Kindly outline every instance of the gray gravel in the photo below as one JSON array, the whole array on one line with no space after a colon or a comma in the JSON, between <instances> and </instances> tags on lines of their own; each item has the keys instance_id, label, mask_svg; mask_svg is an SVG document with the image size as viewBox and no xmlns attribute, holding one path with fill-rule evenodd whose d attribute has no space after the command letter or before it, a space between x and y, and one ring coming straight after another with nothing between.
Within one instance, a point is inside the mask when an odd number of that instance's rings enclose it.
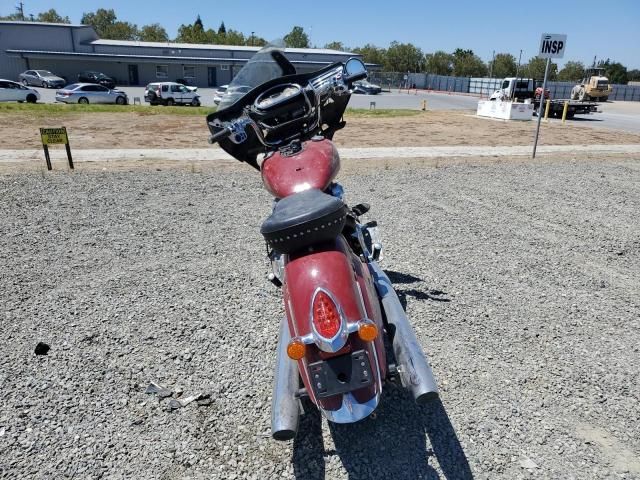
<instances>
[{"instance_id":1,"label":"gray gravel","mask_svg":"<svg viewBox=\"0 0 640 480\"><path fill-rule=\"evenodd\" d=\"M263 279L268 270L258 226L269 210L270 200L253 171L195 173L188 171L84 172L0 176L0 291L0 393L0 478L148 478L171 479L377 478L640 479L639 343L640 337L640 160L623 161L472 165L441 168L373 170L341 178L351 201L370 201L383 230L386 258L383 263L404 301L441 387L441 402L417 408L403 390L388 386L376 416L355 425L329 426L312 411L304 417L296 441L278 444L269 438L272 367L281 308L277 289ZM166 411L171 398L144 393L151 381L183 397L209 393L211 401ZM38 341L52 346L47 356L33 354Z\"/></svg>"}]
</instances>

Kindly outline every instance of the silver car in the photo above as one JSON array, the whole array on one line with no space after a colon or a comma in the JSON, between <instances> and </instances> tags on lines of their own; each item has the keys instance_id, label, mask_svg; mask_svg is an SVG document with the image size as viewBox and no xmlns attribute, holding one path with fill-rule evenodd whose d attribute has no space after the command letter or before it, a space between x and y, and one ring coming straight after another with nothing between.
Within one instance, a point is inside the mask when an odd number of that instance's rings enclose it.
<instances>
[{"instance_id":1,"label":"silver car","mask_svg":"<svg viewBox=\"0 0 640 480\"><path fill-rule=\"evenodd\" d=\"M20 81L26 86L30 85L39 86L45 88L60 88L66 85L67 82L62 78L53 74L52 72L45 70L27 70L19 75Z\"/></svg>"},{"instance_id":2,"label":"silver car","mask_svg":"<svg viewBox=\"0 0 640 480\"><path fill-rule=\"evenodd\" d=\"M101 85L86 83L76 83L67 86L56 92L56 101L65 103L94 104L113 104L124 105L128 103L128 98L125 92L115 89L110 89Z\"/></svg>"}]
</instances>

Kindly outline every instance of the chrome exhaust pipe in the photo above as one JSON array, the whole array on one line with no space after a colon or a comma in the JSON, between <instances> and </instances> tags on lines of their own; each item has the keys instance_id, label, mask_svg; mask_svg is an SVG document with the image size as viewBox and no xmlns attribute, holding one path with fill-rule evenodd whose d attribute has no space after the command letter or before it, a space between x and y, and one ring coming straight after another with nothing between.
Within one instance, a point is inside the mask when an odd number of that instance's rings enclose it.
<instances>
[{"instance_id":1,"label":"chrome exhaust pipe","mask_svg":"<svg viewBox=\"0 0 640 480\"><path fill-rule=\"evenodd\" d=\"M388 277L376 262L372 261L369 266L389 325L393 331L389 333L392 338L392 346L398 365L397 365L402 384L411 391L416 403L423 404L438 397L437 385L426 357L396 293Z\"/></svg>"},{"instance_id":2,"label":"chrome exhaust pipe","mask_svg":"<svg viewBox=\"0 0 640 480\"><path fill-rule=\"evenodd\" d=\"M289 358L286 351L290 338L288 323L285 317L281 323L277 352L272 400L271 425L272 437L276 440L284 441L293 439L297 434L300 412L299 401L296 397L299 381L297 362Z\"/></svg>"}]
</instances>

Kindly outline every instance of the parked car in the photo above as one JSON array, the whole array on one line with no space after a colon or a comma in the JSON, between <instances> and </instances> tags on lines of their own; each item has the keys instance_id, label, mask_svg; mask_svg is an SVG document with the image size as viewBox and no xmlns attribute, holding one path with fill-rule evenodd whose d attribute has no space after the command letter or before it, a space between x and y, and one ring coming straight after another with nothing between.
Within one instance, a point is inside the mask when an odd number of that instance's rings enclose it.
<instances>
[{"instance_id":1,"label":"parked car","mask_svg":"<svg viewBox=\"0 0 640 480\"><path fill-rule=\"evenodd\" d=\"M90 83L99 84L110 89L114 89L116 85L115 80L100 72L94 71L83 71L78 76L78 82L85 83Z\"/></svg>"},{"instance_id":2,"label":"parked car","mask_svg":"<svg viewBox=\"0 0 640 480\"><path fill-rule=\"evenodd\" d=\"M125 92L114 89L110 89L101 85L90 83L75 83L67 86L56 92L56 101L65 103L96 104L114 103L120 105L124 105L128 103L128 98Z\"/></svg>"},{"instance_id":3,"label":"parked car","mask_svg":"<svg viewBox=\"0 0 640 480\"><path fill-rule=\"evenodd\" d=\"M0 79L0 101L16 101L22 103L22 102L35 103L40 99L40 94L35 90L19 83L10 80Z\"/></svg>"},{"instance_id":4,"label":"parked car","mask_svg":"<svg viewBox=\"0 0 640 480\"><path fill-rule=\"evenodd\" d=\"M23 84L25 86L31 85L38 86L45 88L58 88L63 87L67 83L65 79L56 75L49 71L45 70L27 70L19 75L19 79Z\"/></svg>"},{"instance_id":5,"label":"parked car","mask_svg":"<svg viewBox=\"0 0 640 480\"><path fill-rule=\"evenodd\" d=\"M372 95L379 94L382 90L380 86L370 83L366 81L362 80L363 81L358 81L353 83L353 93L359 94L363 94Z\"/></svg>"},{"instance_id":6,"label":"parked car","mask_svg":"<svg viewBox=\"0 0 640 480\"><path fill-rule=\"evenodd\" d=\"M188 80L179 78L181 79L177 79L176 82L185 86L190 90L194 92L197 91L198 88L199 87L190 85Z\"/></svg>"},{"instance_id":7,"label":"parked car","mask_svg":"<svg viewBox=\"0 0 640 480\"><path fill-rule=\"evenodd\" d=\"M214 103L219 106L221 102L228 106L233 103L250 91L253 87L242 85L235 85L230 87L226 86L219 87L219 89L226 87L223 93L214 97Z\"/></svg>"},{"instance_id":8,"label":"parked car","mask_svg":"<svg viewBox=\"0 0 640 480\"><path fill-rule=\"evenodd\" d=\"M200 106L200 96L197 92L193 91L181 84L174 82L156 82L148 84L145 88L145 101L153 105L169 105L182 104L196 106Z\"/></svg>"},{"instance_id":9,"label":"parked car","mask_svg":"<svg viewBox=\"0 0 640 480\"><path fill-rule=\"evenodd\" d=\"M225 95L228 88L228 85L221 85L215 90L213 100L217 106L220 102L223 96Z\"/></svg>"}]
</instances>

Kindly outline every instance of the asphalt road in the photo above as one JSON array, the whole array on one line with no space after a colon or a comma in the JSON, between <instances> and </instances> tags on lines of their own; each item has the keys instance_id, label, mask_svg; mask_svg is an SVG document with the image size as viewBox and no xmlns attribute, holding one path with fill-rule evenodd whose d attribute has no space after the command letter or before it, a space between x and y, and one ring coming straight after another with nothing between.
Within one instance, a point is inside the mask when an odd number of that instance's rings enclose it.
<instances>
[{"instance_id":1,"label":"asphalt road","mask_svg":"<svg viewBox=\"0 0 640 480\"><path fill-rule=\"evenodd\" d=\"M476 110L478 98L467 95L427 92L408 93L395 90L374 96L366 95L352 95L349 106L353 108L402 109L421 109L423 100L427 102L427 110ZM576 116L572 121L581 123L588 127L604 128L635 133L640 133L640 102L609 102L601 104L600 108L603 112L590 115ZM127 93L132 104L136 97L140 98L143 105L149 105L144 102L144 87L119 87L119 89ZM206 106L213 106L214 88L199 88L202 104ZM55 103L55 90L49 89L37 88L41 95L41 101L47 103Z\"/></svg>"}]
</instances>

